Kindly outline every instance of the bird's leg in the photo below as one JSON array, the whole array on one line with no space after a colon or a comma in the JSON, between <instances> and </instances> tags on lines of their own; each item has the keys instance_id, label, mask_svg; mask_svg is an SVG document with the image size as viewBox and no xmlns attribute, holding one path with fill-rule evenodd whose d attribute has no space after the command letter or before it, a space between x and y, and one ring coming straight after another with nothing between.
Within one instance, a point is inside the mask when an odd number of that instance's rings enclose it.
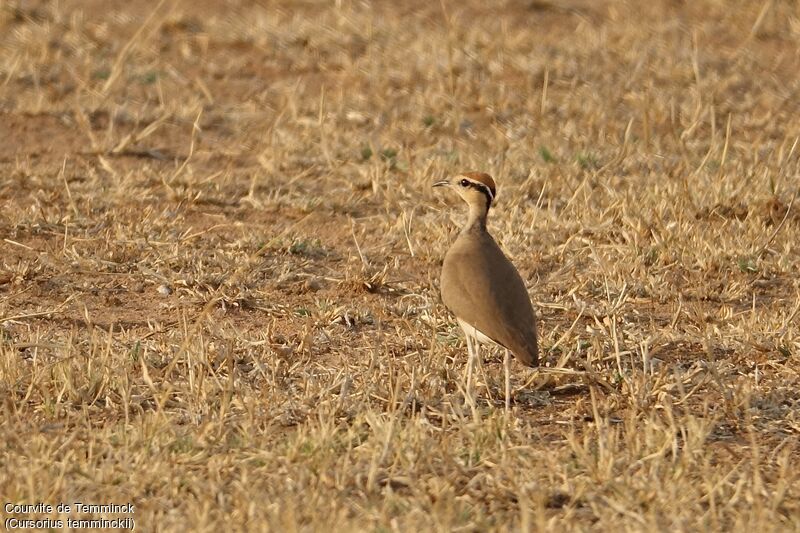
<instances>
[{"instance_id":1,"label":"bird's leg","mask_svg":"<svg viewBox=\"0 0 800 533\"><path fill-rule=\"evenodd\" d=\"M494 398L489 384L490 382L485 371L479 349L481 344L476 340L474 340L477 364L478 369L482 377L488 395L491 402L494 403Z\"/></svg>"},{"instance_id":2,"label":"bird's leg","mask_svg":"<svg viewBox=\"0 0 800 533\"><path fill-rule=\"evenodd\" d=\"M480 355L480 351L481 343L474 337L473 342L475 355L475 359L477 364L478 370L483 378L484 384L490 399L490 401L493 401L492 393L489 387L489 381L487 377L482 363L482 359Z\"/></svg>"},{"instance_id":3,"label":"bird's leg","mask_svg":"<svg viewBox=\"0 0 800 533\"><path fill-rule=\"evenodd\" d=\"M466 390L469 402L472 402L472 378L475 355L475 346L471 337L466 331L465 334L468 352L468 360L465 372Z\"/></svg>"},{"instance_id":4,"label":"bird's leg","mask_svg":"<svg viewBox=\"0 0 800 533\"><path fill-rule=\"evenodd\" d=\"M507 348L505 351L504 363L505 377L505 409L507 413L510 408L510 353Z\"/></svg>"},{"instance_id":5,"label":"bird's leg","mask_svg":"<svg viewBox=\"0 0 800 533\"><path fill-rule=\"evenodd\" d=\"M464 368L462 375L462 380L466 382L470 368L469 366L469 362L472 356L472 346L471 341L469 335L465 335L465 340L468 352L468 359L467 363Z\"/></svg>"}]
</instances>

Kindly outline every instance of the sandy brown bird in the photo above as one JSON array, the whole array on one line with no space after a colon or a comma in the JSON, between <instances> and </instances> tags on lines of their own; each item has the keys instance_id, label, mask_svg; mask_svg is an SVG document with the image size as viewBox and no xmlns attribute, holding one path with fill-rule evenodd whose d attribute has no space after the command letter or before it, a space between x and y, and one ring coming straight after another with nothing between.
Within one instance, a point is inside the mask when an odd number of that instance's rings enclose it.
<instances>
[{"instance_id":1,"label":"sandy brown bird","mask_svg":"<svg viewBox=\"0 0 800 533\"><path fill-rule=\"evenodd\" d=\"M469 206L468 218L458 237L445 255L441 276L441 292L444 303L452 311L465 334L469 355L467 370L467 390L469 391L475 359L479 360L478 347L480 343L493 343L505 348L505 403L508 410L510 403L510 351L521 363L532 367L538 365L538 347L535 315L526 287L519 273L487 230L487 215L495 199L496 189L493 178L486 173L468 172L433 184L434 187L451 187Z\"/></svg>"}]
</instances>

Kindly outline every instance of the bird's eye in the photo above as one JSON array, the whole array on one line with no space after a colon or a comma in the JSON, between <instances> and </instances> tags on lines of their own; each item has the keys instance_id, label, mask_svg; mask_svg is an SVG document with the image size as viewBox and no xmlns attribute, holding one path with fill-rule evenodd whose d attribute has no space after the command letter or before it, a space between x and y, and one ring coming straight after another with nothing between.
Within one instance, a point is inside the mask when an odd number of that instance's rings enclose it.
<instances>
[{"instance_id":1,"label":"bird's eye","mask_svg":"<svg viewBox=\"0 0 800 533\"><path fill-rule=\"evenodd\" d=\"M468 187L469 185L469 181L465 179L463 179L460 181L460 185L463 187Z\"/></svg>"}]
</instances>

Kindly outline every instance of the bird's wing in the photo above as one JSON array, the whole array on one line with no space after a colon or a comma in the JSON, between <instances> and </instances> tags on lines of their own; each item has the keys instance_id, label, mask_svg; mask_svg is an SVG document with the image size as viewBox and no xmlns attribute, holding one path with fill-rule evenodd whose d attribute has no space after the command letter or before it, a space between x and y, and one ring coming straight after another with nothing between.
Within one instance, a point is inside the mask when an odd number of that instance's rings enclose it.
<instances>
[{"instance_id":1,"label":"bird's wing","mask_svg":"<svg viewBox=\"0 0 800 533\"><path fill-rule=\"evenodd\" d=\"M538 352L537 345L535 319L530 299L524 284L515 267L505 256L493 240L465 246L455 246L446 257L442 277L442 296L445 304L462 319L499 344L511 350L519 358L525 362L535 358Z\"/></svg>"}]
</instances>

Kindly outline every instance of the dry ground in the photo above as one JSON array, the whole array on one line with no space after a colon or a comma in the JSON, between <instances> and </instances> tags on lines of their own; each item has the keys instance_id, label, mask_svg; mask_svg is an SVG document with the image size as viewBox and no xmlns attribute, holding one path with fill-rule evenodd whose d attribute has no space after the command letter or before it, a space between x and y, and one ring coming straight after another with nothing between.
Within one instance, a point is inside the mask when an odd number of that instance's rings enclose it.
<instances>
[{"instance_id":1,"label":"dry ground","mask_svg":"<svg viewBox=\"0 0 800 533\"><path fill-rule=\"evenodd\" d=\"M793 204L800 173L800 5L797 1L639 1L519 0L480 2L117 0L0 1L0 499L5 503L134 502L137 527L144 530L505 530L799 530L800 522L799 252L800 202ZM500 194L489 227L521 270L537 307L545 365L564 369L535 371L514 364L514 409L503 413L501 354L487 353L477 410L464 405L461 378L466 359L462 336L437 295L440 261L464 214L458 201L429 189L435 179L466 168L495 174Z\"/></svg>"}]
</instances>

